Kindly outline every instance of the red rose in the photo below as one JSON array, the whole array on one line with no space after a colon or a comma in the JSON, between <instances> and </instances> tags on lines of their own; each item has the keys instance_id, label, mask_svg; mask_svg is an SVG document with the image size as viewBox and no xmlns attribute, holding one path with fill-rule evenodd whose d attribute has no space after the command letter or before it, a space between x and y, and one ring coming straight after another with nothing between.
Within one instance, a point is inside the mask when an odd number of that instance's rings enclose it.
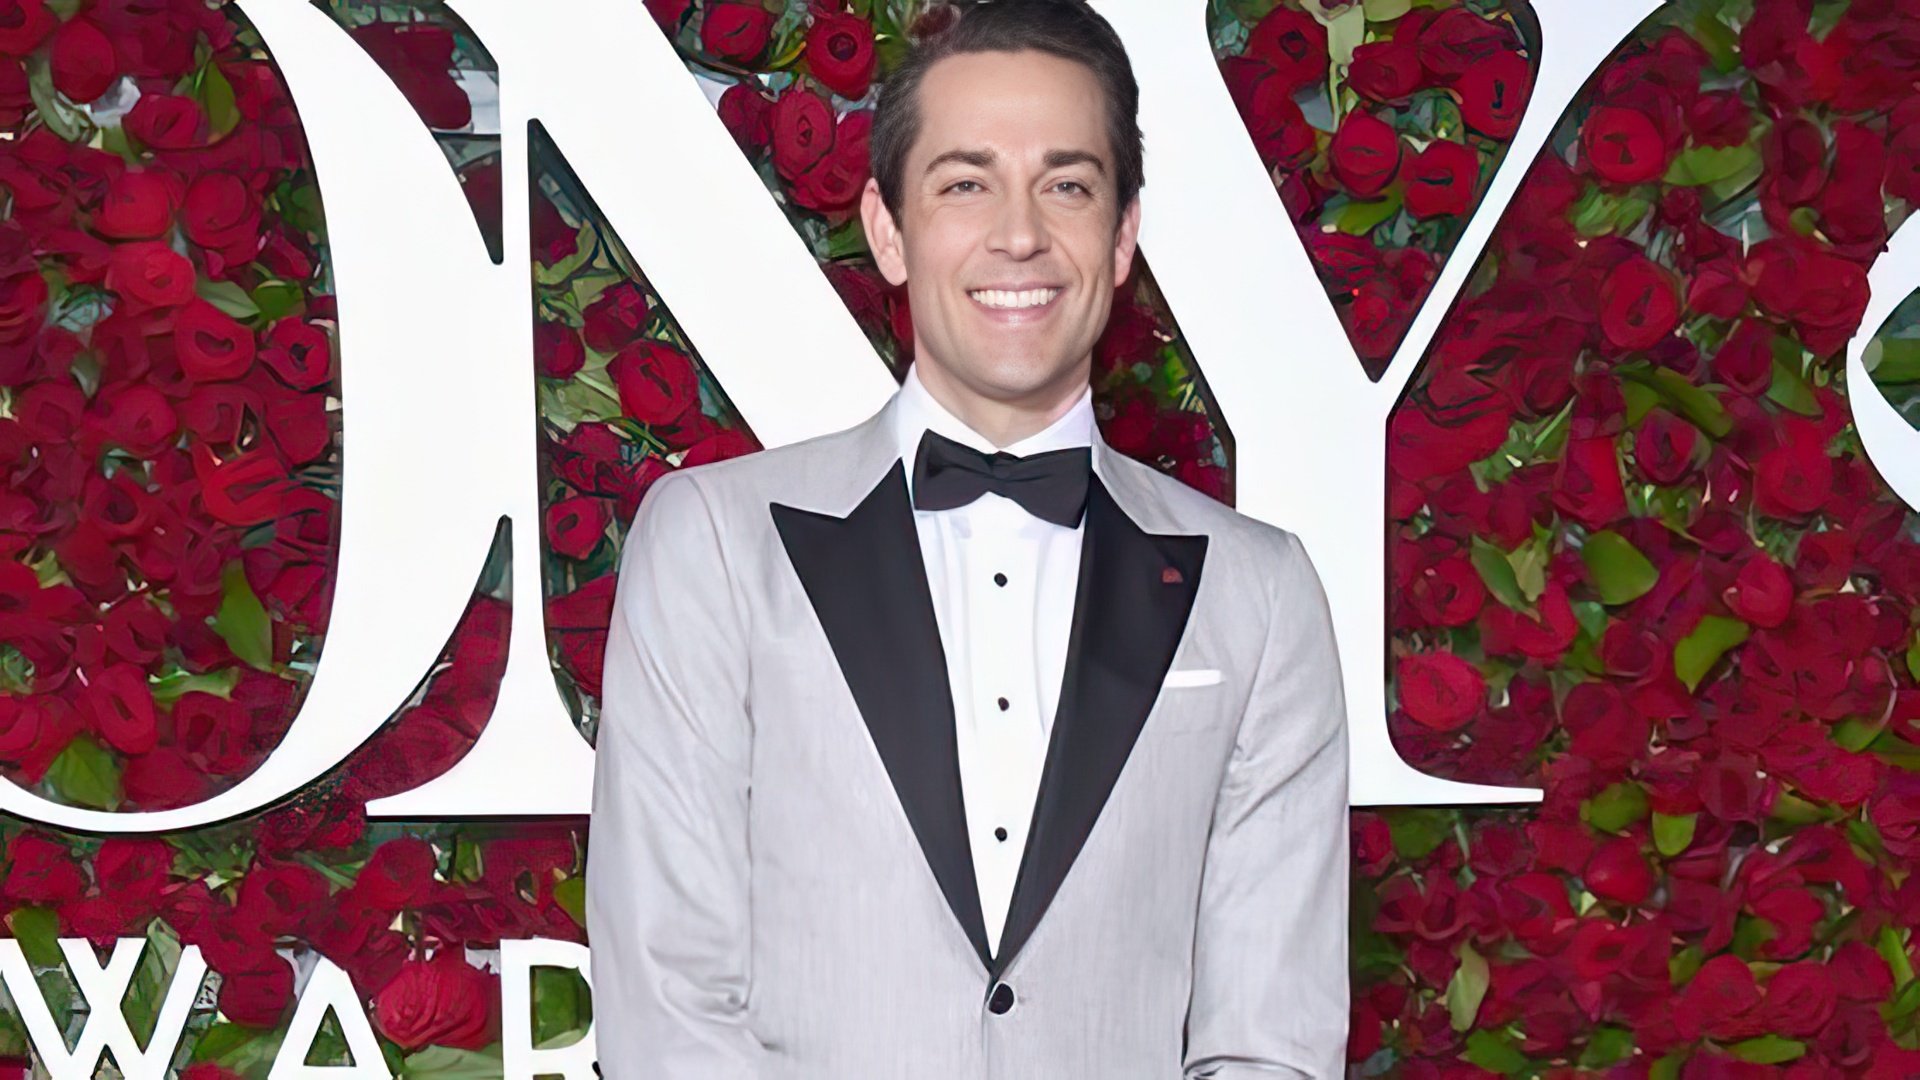
<instances>
[{"instance_id":1,"label":"red rose","mask_svg":"<svg viewBox=\"0 0 1920 1080\"><path fill-rule=\"evenodd\" d=\"M182 369L190 378L203 382L239 379L251 369L256 353L256 342L252 331L206 301L196 298L183 307L174 318L174 346Z\"/></svg>"},{"instance_id":2,"label":"red rose","mask_svg":"<svg viewBox=\"0 0 1920 1080\"><path fill-rule=\"evenodd\" d=\"M1413 216L1424 219L1438 216L1463 214L1471 210L1476 195L1480 161L1479 152L1460 143L1444 139L1436 139L1406 162L1405 206Z\"/></svg>"},{"instance_id":3,"label":"red rose","mask_svg":"<svg viewBox=\"0 0 1920 1080\"><path fill-rule=\"evenodd\" d=\"M1314 132L1280 79L1264 64L1244 58L1230 56L1220 64L1227 88L1263 162L1269 167L1296 168L1316 148Z\"/></svg>"},{"instance_id":4,"label":"red rose","mask_svg":"<svg viewBox=\"0 0 1920 1080\"><path fill-rule=\"evenodd\" d=\"M43 325L49 293L45 281L37 271L30 270L0 280L0 343L14 344L28 341L38 334Z\"/></svg>"},{"instance_id":5,"label":"red rose","mask_svg":"<svg viewBox=\"0 0 1920 1080\"><path fill-rule=\"evenodd\" d=\"M58 25L55 17L46 11L42 0L0 0L0 56L25 57Z\"/></svg>"},{"instance_id":6,"label":"red rose","mask_svg":"<svg viewBox=\"0 0 1920 1080\"><path fill-rule=\"evenodd\" d=\"M606 289L583 313L583 335L587 346L601 353L614 353L640 336L650 315L650 307L645 293L631 282L622 281Z\"/></svg>"},{"instance_id":7,"label":"red rose","mask_svg":"<svg viewBox=\"0 0 1920 1080\"><path fill-rule=\"evenodd\" d=\"M499 976L467 964L460 947L443 945L430 960L409 959L374 999L373 1021L380 1033L409 1052L431 1044L464 1049L481 1049L498 1038L499 1025L496 1004L499 997Z\"/></svg>"},{"instance_id":8,"label":"red rose","mask_svg":"<svg viewBox=\"0 0 1920 1080\"><path fill-rule=\"evenodd\" d=\"M330 339L324 331L295 317L287 317L276 322L267 335L265 347L260 351L260 358L275 377L292 389L304 391L313 390L328 383L333 378Z\"/></svg>"},{"instance_id":9,"label":"red rose","mask_svg":"<svg viewBox=\"0 0 1920 1080\"><path fill-rule=\"evenodd\" d=\"M1578 684L1568 692L1560 710L1563 724L1571 736L1570 752L1599 769L1623 769L1646 754L1651 722L1645 714L1631 707L1619 689L1608 683L1595 681Z\"/></svg>"},{"instance_id":10,"label":"red rose","mask_svg":"<svg viewBox=\"0 0 1920 1080\"><path fill-rule=\"evenodd\" d=\"M55 88L75 103L93 102L118 80L113 44L99 28L85 18L74 18L61 26L54 35L51 51L51 74Z\"/></svg>"},{"instance_id":11,"label":"red rose","mask_svg":"<svg viewBox=\"0 0 1920 1080\"><path fill-rule=\"evenodd\" d=\"M1746 142L1749 137L1754 119L1753 109L1737 90L1721 90L1702 92L1687 110L1688 132L1693 141L1705 146L1722 147L1736 146Z\"/></svg>"},{"instance_id":12,"label":"red rose","mask_svg":"<svg viewBox=\"0 0 1920 1080\"><path fill-rule=\"evenodd\" d=\"M1532 87L1533 71L1526 59L1510 49L1501 49L1488 59L1477 62L1462 73L1455 87L1461 96L1461 117L1473 129L1492 139L1508 139L1515 133L1525 111Z\"/></svg>"},{"instance_id":13,"label":"red rose","mask_svg":"<svg viewBox=\"0 0 1920 1080\"><path fill-rule=\"evenodd\" d=\"M1422 625L1455 627L1468 625L1478 616L1488 596L1484 582L1466 556L1452 556L1438 561L1417 573L1407 590L1407 601Z\"/></svg>"},{"instance_id":14,"label":"red rose","mask_svg":"<svg viewBox=\"0 0 1920 1080\"><path fill-rule=\"evenodd\" d=\"M1771 385L1774 367L1773 348L1774 330L1765 320L1751 319L1740 322L1711 358L1712 371L1717 378L1731 388L1748 395L1764 394Z\"/></svg>"},{"instance_id":15,"label":"red rose","mask_svg":"<svg viewBox=\"0 0 1920 1080\"><path fill-rule=\"evenodd\" d=\"M702 48L713 55L743 65L758 56L766 47L774 20L773 14L753 3L719 2L706 7L701 27Z\"/></svg>"},{"instance_id":16,"label":"red rose","mask_svg":"<svg viewBox=\"0 0 1920 1080\"><path fill-rule=\"evenodd\" d=\"M1503 27L1463 7L1442 11L1419 29L1415 43L1421 62L1431 71L1447 79L1460 76L1510 47L1510 35Z\"/></svg>"},{"instance_id":17,"label":"red rose","mask_svg":"<svg viewBox=\"0 0 1920 1080\"><path fill-rule=\"evenodd\" d=\"M676 31L692 6L692 0L644 0L645 5L658 24L671 35Z\"/></svg>"},{"instance_id":18,"label":"red rose","mask_svg":"<svg viewBox=\"0 0 1920 1080\"><path fill-rule=\"evenodd\" d=\"M1616 837L1603 842L1595 849L1584 870L1582 878L1587 890L1597 897L1631 906L1644 902L1651 893L1654 883L1653 875L1640 851L1639 842L1631 837Z\"/></svg>"},{"instance_id":19,"label":"red rose","mask_svg":"<svg viewBox=\"0 0 1920 1080\"><path fill-rule=\"evenodd\" d=\"M237 454L225 461L219 461L205 444L193 443L191 450L195 474L202 488L201 496L208 512L217 520L231 525L248 526L269 522L280 516L282 506L293 483L285 469L269 449L256 449Z\"/></svg>"},{"instance_id":20,"label":"red rose","mask_svg":"<svg viewBox=\"0 0 1920 1080\"><path fill-rule=\"evenodd\" d=\"M114 248L105 279L107 287L120 295L129 314L150 309L183 305L194 298L196 280L193 265L161 241L139 241L120 245Z\"/></svg>"},{"instance_id":21,"label":"red rose","mask_svg":"<svg viewBox=\"0 0 1920 1080\"><path fill-rule=\"evenodd\" d=\"M231 173L209 172L196 177L186 190L181 216L184 229L193 242L207 248L223 250L239 246L246 247L245 256L249 258L258 247L260 239L261 207L258 199L243 180Z\"/></svg>"},{"instance_id":22,"label":"red rose","mask_svg":"<svg viewBox=\"0 0 1920 1080\"><path fill-rule=\"evenodd\" d=\"M1393 179L1399 166L1401 149L1398 136L1389 124L1370 113L1356 108L1344 118L1330 145L1329 160L1333 178L1353 195L1368 199L1379 194Z\"/></svg>"},{"instance_id":23,"label":"red rose","mask_svg":"<svg viewBox=\"0 0 1920 1080\"><path fill-rule=\"evenodd\" d=\"M836 129L835 113L829 103L818 95L803 88L794 87L787 90L774 103L771 114L773 161L777 172L788 181L795 180L823 159L832 148Z\"/></svg>"},{"instance_id":24,"label":"red rose","mask_svg":"<svg viewBox=\"0 0 1920 1080\"><path fill-rule=\"evenodd\" d=\"M1402 102L1420 86L1422 70L1416 50L1409 44L1391 39L1363 43L1354 49L1348 76L1348 84L1363 97L1382 103Z\"/></svg>"},{"instance_id":25,"label":"red rose","mask_svg":"<svg viewBox=\"0 0 1920 1080\"><path fill-rule=\"evenodd\" d=\"M95 730L111 745L125 754L134 755L143 754L155 746L157 735L154 699L144 671L130 664L116 664L94 676L83 691L80 704Z\"/></svg>"},{"instance_id":26,"label":"red rose","mask_svg":"<svg viewBox=\"0 0 1920 1080\"><path fill-rule=\"evenodd\" d=\"M1793 610L1795 594L1792 581L1786 569L1763 551L1755 551L1743 564L1733 584L1724 591L1723 597L1729 608L1744 621L1760 627L1777 627L1784 623Z\"/></svg>"},{"instance_id":27,"label":"red rose","mask_svg":"<svg viewBox=\"0 0 1920 1080\"><path fill-rule=\"evenodd\" d=\"M181 150L195 147L202 142L205 117L198 103L191 98L175 95L154 93L142 96L122 120L123 129L140 143L157 150Z\"/></svg>"},{"instance_id":28,"label":"red rose","mask_svg":"<svg viewBox=\"0 0 1920 1080\"><path fill-rule=\"evenodd\" d=\"M1668 486L1678 484L1695 470L1700 441L1698 428L1662 409L1654 408L1644 418L1635 436L1633 454L1636 470L1651 483Z\"/></svg>"},{"instance_id":29,"label":"red rose","mask_svg":"<svg viewBox=\"0 0 1920 1080\"><path fill-rule=\"evenodd\" d=\"M874 32L868 21L856 15L823 11L815 14L806 38L805 53L809 69L817 79L835 93L850 100L862 98L869 88L875 65Z\"/></svg>"},{"instance_id":30,"label":"red rose","mask_svg":"<svg viewBox=\"0 0 1920 1080\"><path fill-rule=\"evenodd\" d=\"M1804 1038L1816 1036L1832 1017L1836 1009L1839 993L1834 974L1823 960L1809 958L1789 963L1777 969L1767 981L1763 1008L1766 1030L1788 1036ZM1849 988L1859 984L1848 983Z\"/></svg>"},{"instance_id":31,"label":"red rose","mask_svg":"<svg viewBox=\"0 0 1920 1080\"><path fill-rule=\"evenodd\" d=\"M430 23L376 21L351 29L350 34L393 81L429 129L455 130L467 127L472 123L471 101L453 75L455 39L450 28Z\"/></svg>"},{"instance_id":32,"label":"red rose","mask_svg":"<svg viewBox=\"0 0 1920 1080\"><path fill-rule=\"evenodd\" d=\"M1307 13L1281 4L1264 16L1250 33L1245 54L1269 65L1286 93L1324 82L1327 77L1329 59L1326 29Z\"/></svg>"},{"instance_id":33,"label":"red rose","mask_svg":"<svg viewBox=\"0 0 1920 1080\"><path fill-rule=\"evenodd\" d=\"M570 559L584 559L599 545L611 523L611 517L606 500L601 497L582 495L562 500L549 507L545 515L546 534L550 548L554 553Z\"/></svg>"},{"instance_id":34,"label":"red rose","mask_svg":"<svg viewBox=\"0 0 1920 1080\"><path fill-rule=\"evenodd\" d=\"M1401 659L1397 667L1396 687L1403 707L1416 722L1437 731L1450 731L1465 725L1486 706L1487 689L1484 678L1476 667L1450 652L1416 653Z\"/></svg>"},{"instance_id":35,"label":"red rose","mask_svg":"<svg viewBox=\"0 0 1920 1080\"><path fill-rule=\"evenodd\" d=\"M220 971L223 978L218 998L218 1011L233 1023L258 1028L271 1028L280 1022L292 1002L294 973L289 963L269 948L258 946L237 955L223 969L217 965L205 943L201 943L203 952L209 952L208 961Z\"/></svg>"},{"instance_id":36,"label":"red rose","mask_svg":"<svg viewBox=\"0 0 1920 1080\"><path fill-rule=\"evenodd\" d=\"M1799 238L1775 236L1756 243L1749 252L1749 262L1759 268L1753 296L1763 310L1789 320L1808 349L1820 356L1827 356L1846 344L1860 324L1869 296L1866 272L1856 263Z\"/></svg>"},{"instance_id":37,"label":"red rose","mask_svg":"<svg viewBox=\"0 0 1920 1080\"><path fill-rule=\"evenodd\" d=\"M840 119L833 147L825 158L795 180L792 189L793 200L798 205L828 213L844 210L855 204L870 174L869 139L873 114L870 110L848 113Z\"/></svg>"},{"instance_id":38,"label":"red rose","mask_svg":"<svg viewBox=\"0 0 1920 1080\"><path fill-rule=\"evenodd\" d=\"M1555 475L1553 502L1564 512L1591 530L1602 529L1625 514L1627 508L1614 440L1608 436L1569 440Z\"/></svg>"},{"instance_id":39,"label":"red rose","mask_svg":"<svg viewBox=\"0 0 1920 1080\"><path fill-rule=\"evenodd\" d=\"M1668 166L1670 148L1657 125L1646 113L1626 107L1603 105L1593 108L1582 125L1580 135L1586 158L1596 172L1605 179L1619 184L1636 184L1653 180L1663 175Z\"/></svg>"},{"instance_id":40,"label":"red rose","mask_svg":"<svg viewBox=\"0 0 1920 1080\"><path fill-rule=\"evenodd\" d=\"M93 220L94 231L105 237L118 240L159 238L171 229L175 209L181 197L176 179L161 171L129 169L113 179Z\"/></svg>"},{"instance_id":41,"label":"red rose","mask_svg":"<svg viewBox=\"0 0 1920 1080\"><path fill-rule=\"evenodd\" d=\"M171 712L176 744L190 755L206 772L223 776L237 773L252 763L258 755L251 745L251 718L238 702L200 691L189 691L174 702Z\"/></svg>"},{"instance_id":42,"label":"red rose","mask_svg":"<svg viewBox=\"0 0 1920 1080\"><path fill-rule=\"evenodd\" d=\"M173 809L205 799L210 786L204 771L177 749L166 746L158 746L127 760L127 771L121 774L121 790L131 804L142 809Z\"/></svg>"},{"instance_id":43,"label":"red rose","mask_svg":"<svg viewBox=\"0 0 1920 1080\"><path fill-rule=\"evenodd\" d=\"M1797 518L1816 511L1833 490L1834 460L1825 452L1826 437L1815 422L1796 417L1785 417L1782 423L1784 439L1779 445L1761 455L1754 465L1754 504L1762 513L1778 518Z\"/></svg>"},{"instance_id":44,"label":"red rose","mask_svg":"<svg viewBox=\"0 0 1920 1080\"><path fill-rule=\"evenodd\" d=\"M646 424L673 424L698 403L698 374L690 358L671 346L654 341L639 341L621 350L608 365L608 371L616 386L624 413Z\"/></svg>"},{"instance_id":45,"label":"red rose","mask_svg":"<svg viewBox=\"0 0 1920 1080\"><path fill-rule=\"evenodd\" d=\"M389 914L418 906L433 895L436 882L437 857L428 841L417 837L405 836L382 843L370 856L351 889L354 898L377 911Z\"/></svg>"},{"instance_id":46,"label":"red rose","mask_svg":"<svg viewBox=\"0 0 1920 1080\"><path fill-rule=\"evenodd\" d=\"M744 83L736 83L728 87L722 94L717 104L717 112L723 124L743 151L751 155L767 147L771 141L771 112L773 103L756 88Z\"/></svg>"},{"instance_id":47,"label":"red rose","mask_svg":"<svg viewBox=\"0 0 1920 1080\"><path fill-rule=\"evenodd\" d=\"M1606 276L1600 287L1600 326L1607 340L1620 349L1627 351L1647 349L1668 336L1678 323L1681 311L1677 285L1671 273L1644 256L1634 255L1618 263Z\"/></svg>"},{"instance_id":48,"label":"red rose","mask_svg":"<svg viewBox=\"0 0 1920 1080\"><path fill-rule=\"evenodd\" d=\"M535 328L535 359L540 374L549 378L566 379L578 372L585 363L585 349L577 333L565 324L556 322L541 322Z\"/></svg>"},{"instance_id":49,"label":"red rose","mask_svg":"<svg viewBox=\"0 0 1920 1080\"><path fill-rule=\"evenodd\" d=\"M754 452L760 449L756 441L746 432L735 429L725 429L701 439L688 448L681 460L681 468L688 468L713 461L724 460Z\"/></svg>"},{"instance_id":50,"label":"red rose","mask_svg":"<svg viewBox=\"0 0 1920 1080\"><path fill-rule=\"evenodd\" d=\"M14 835L7 846L4 879L0 881L0 894L19 904L59 904L78 898L85 886L83 873L67 846L43 835L31 832L21 832Z\"/></svg>"}]
</instances>

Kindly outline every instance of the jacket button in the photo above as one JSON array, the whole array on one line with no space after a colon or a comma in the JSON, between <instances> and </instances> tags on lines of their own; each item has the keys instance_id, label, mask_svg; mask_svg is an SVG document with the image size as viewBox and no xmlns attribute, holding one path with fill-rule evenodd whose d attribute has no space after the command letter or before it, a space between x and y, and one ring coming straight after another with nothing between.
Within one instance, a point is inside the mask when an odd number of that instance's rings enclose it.
<instances>
[{"instance_id":1,"label":"jacket button","mask_svg":"<svg viewBox=\"0 0 1920 1080\"><path fill-rule=\"evenodd\" d=\"M1004 1014L1010 1011L1015 1002L1015 995L1011 986L1004 982L996 984L988 1003L989 1010L996 1014Z\"/></svg>"}]
</instances>

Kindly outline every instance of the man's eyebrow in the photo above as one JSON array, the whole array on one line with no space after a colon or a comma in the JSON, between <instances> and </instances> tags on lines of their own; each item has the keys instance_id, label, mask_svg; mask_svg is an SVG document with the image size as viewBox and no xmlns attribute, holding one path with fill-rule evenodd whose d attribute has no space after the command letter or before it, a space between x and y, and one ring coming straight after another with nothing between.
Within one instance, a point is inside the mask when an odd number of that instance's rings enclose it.
<instances>
[{"instance_id":1,"label":"man's eyebrow","mask_svg":"<svg viewBox=\"0 0 1920 1080\"><path fill-rule=\"evenodd\" d=\"M925 171L930 174L945 164L954 163L980 168L990 167L997 159L996 152L986 149L952 149L937 155L928 163ZM1105 162L1096 154L1082 150L1055 150L1046 151L1042 162L1048 170L1079 164L1090 165L1102 174L1106 173Z\"/></svg>"}]
</instances>

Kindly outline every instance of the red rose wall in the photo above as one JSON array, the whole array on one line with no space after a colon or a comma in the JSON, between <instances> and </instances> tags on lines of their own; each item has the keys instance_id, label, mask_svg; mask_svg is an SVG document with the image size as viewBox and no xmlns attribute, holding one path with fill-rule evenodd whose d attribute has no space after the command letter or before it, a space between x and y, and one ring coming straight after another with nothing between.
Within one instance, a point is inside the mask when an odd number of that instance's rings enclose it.
<instances>
[{"instance_id":1,"label":"red rose wall","mask_svg":"<svg viewBox=\"0 0 1920 1080\"><path fill-rule=\"evenodd\" d=\"M1403 757L1434 776L1545 789L1536 808L1355 810L1352 1065L1355 1076L1920 1076L1920 994L1911 941L1920 913L1920 522L1869 462L1851 416L1844 351L1867 307L1866 273L1920 192L1920 13L1888 1L1686 0L1663 6L1590 78L1536 160L1504 162L1546 43L1524 2L1213 0L1193 17L1324 291L1274 302L1332 305L1369 379L1380 379L1502 164L1526 173L1388 426L1389 728ZM186 806L237 783L273 751L299 709L325 641L339 532L342 391L325 207L293 100L243 14L203 0L0 0L0 472L0 765L8 780L70 805L129 811ZM0 913L69 1047L91 1019L60 942L147 940L121 1009L138 1039L153 1031L186 946L209 966L167 1071L196 1079L267 1074L321 957L346 973L389 1071L412 1078L500 1076L503 1021L530 1027L535 1046L575 1041L593 1018L585 983L563 968L535 968L527 1019L501 1015L500 943L536 938L581 942L584 820L420 825L367 821L365 803L437 776L467 751L492 714L513 593L505 528L442 659L380 734L306 792L256 815L192 832L100 839L1 818ZM620 540L646 486L663 473L760 448L688 336L544 131L533 132L530 184L545 627L557 689L590 740ZM924 4L645 0L648 12L715 96L721 121L892 374L911 361L911 311L868 259L856 212L874 98ZM1144 251L1095 355L1096 412L1111 444L1231 503L1234 439L1211 392ZM491 256L503 258L500 136L480 122L499 72L452 4L328 0L326 12L400 87L460 178ZM1920 302L1900 305L1867 352L1876 391L1920 429ZM16 1005L0 1010L0 1075L47 1070ZM328 1019L303 1058L314 1065L354 1061L342 1023Z\"/></svg>"}]
</instances>

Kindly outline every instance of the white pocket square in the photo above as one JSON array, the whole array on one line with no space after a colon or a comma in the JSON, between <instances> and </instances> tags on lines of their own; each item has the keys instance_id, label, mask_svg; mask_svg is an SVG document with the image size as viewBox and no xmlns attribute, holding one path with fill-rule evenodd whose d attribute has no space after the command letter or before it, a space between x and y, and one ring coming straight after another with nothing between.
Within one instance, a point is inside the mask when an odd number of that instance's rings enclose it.
<instances>
[{"instance_id":1,"label":"white pocket square","mask_svg":"<svg viewBox=\"0 0 1920 1080\"><path fill-rule=\"evenodd\" d=\"M1163 682L1163 687L1170 688L1204 686L1219 683L1222 678L1221 670L1209 668L1169 670Z\"/></svg>"}]
</instances>

